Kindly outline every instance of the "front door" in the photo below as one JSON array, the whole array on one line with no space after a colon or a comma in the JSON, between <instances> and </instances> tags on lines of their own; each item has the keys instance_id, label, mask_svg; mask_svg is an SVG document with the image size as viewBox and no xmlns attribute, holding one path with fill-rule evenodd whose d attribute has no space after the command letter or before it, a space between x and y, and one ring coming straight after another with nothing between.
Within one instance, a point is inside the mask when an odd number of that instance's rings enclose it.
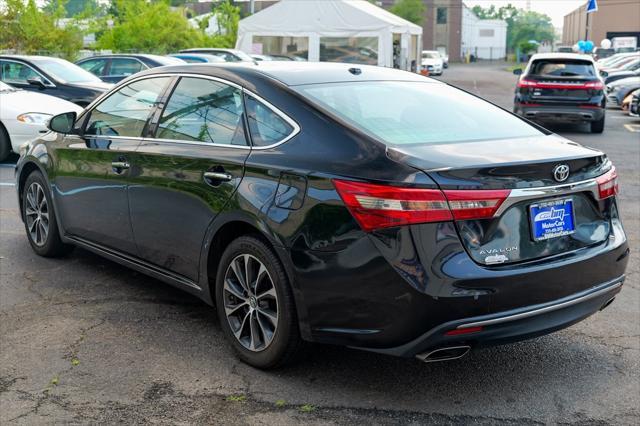
<instances>
[{"instance_id":1,"label":"front door","mask_svg":"<svg viewBox=\"0 0 640 426\"><path fill-rule=\"evenodd\" d=\"M79 136L72 135L65 137L62 146L56 149L56 165L54 178L56 205L62 212L63 226L67 234L122 252L133 255L137 253L130 222L127 192L130 179L135 167L131 159L148 127L148 120L169 81L170 77L158 77L133 82L121 88L103 100L84 116L84 132Z\"/></svg>"},{"instance_id":2,"label":"front door","mask_svg":"<svg viewBox=\"0 0 640 426\"><path fill-rule=\"evenodd\" d=\"M176 83L163 111L158 112L154 138L142 141L133 159L138 168L131 181L129 201L134 236L141 257L145 260L197 283L200 255L207 228L219 212L223 209L242 179L245 161L250 151L245 133L242 91L235 86L206 78L182 77Z\"/></svg>"}]
</instances>

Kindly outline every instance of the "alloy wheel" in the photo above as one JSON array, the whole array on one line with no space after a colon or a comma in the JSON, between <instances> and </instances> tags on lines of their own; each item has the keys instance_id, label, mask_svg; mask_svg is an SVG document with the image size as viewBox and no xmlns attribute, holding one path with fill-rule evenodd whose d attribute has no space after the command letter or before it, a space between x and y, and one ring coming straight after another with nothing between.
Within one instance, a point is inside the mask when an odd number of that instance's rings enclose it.
<instances>
[{"instance_id":1,"label":"alloy wheel","mask_svg":"<svg viewBox=\"0 0 640 426\"><path fill-rule=\"evenodd\" d=\"M254 256L247 254L242 254L233 259L227 269L224 280L223 293L225 314L233 334L240 344L247 349L256 352L266 349L272 342L277 329L278 319L278 300L274 283L264 264Z\"/></svg>"},{"instance_id":2,"label":"alloy wheel","mask_svg":"<svg viewBox=\"0 0 640 426\"><path fill-rule=\"evenodd\" d=\"M40 247L46 243L49 230L49 209L46 196L43 188L39 183L33 182L28 189L26 195L25 218L29 234L33 243Z\"/></svg>"}]
</instances>

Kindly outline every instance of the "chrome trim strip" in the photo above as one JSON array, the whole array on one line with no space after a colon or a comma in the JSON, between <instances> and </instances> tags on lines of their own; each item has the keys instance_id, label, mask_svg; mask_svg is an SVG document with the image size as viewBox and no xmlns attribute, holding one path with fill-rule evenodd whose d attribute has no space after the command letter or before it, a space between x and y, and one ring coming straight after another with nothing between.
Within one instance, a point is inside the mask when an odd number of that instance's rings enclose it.
<instances>
[{"instance_id":1,"label":"chrome trim strip","mask_svg":"<svg viewBox=\"0 0 640 426\"><path fill-rule=\"evenodd\" d=\"M559 196L582 192L590 192L597 200L599 195L598 190L598 185L595 177L587 180L571 183L552 186L528 188L513 189L505 201L501 205L494 215L494 217L498 217L513 205L519 202L532 199L537 199L545 197Z\"/></svg>"},{"instance_id":2,"label":"chrome trim strip","mask_svg":"<svg viewBox=\"0 0 640 426\"><path fill-rule=\"evenodd\" d=\"M598 290L586 294L580 297L563 302L529 311L511 315L482 321L479 321L463 324L456 327L458 329L462 329L471 327L492 325L519 320L565 308L591 299L616 289L622 286L625 278L616 278L616 279L600 285Z\"/></svg>"},{"instance_id":3,"label":"chrome trim strip","mask_svg":"<svg viewBox=\"0 0 640 426\"><path fill-rule=\"evenodd\" d=\"M151 141L175 143L188 144L200 146L213 146L240 149L244 149L265 150L274 148L286 142L296 136L302 130L298 123L272 104L253 92L233 82L216 77L201 74L180 72L181 73L161 73L141 76L126 81L126 84L120 85L100 97L87 106L80 116L83 116L96 105L104 99L108 98L113 93L126 85L145 79L161 77L191 77L202 78L215 81L232 86L240 90L244 93L254 98L282 118L293 127L293 131L286 137L282 140L270 145L262 147L247 145L246 146L222 144L214 144L203 142L168 139L156 138L139 138L117 137L113 136L107 138L140 139L147 141Z\"/></svg>"}]
</instances>

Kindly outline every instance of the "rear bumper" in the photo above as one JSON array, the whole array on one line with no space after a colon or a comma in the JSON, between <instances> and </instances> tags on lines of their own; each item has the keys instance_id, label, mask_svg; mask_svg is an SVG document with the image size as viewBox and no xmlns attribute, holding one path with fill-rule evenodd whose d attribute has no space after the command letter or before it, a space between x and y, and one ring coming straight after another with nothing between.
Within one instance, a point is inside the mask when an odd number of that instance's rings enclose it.
<instances>
[{"instance_id":1,"label":"rear bumper","mask_svg":"<svg viewBox=\"0 0 640 426\"><path fill-rule=\"evenodd\" d=\"M381 349L358 348L385 354L406 357L412 357L437 348L459 346L481 347L507 343L531 338L547 334L570 326L584 319L609 305L613 299L620 291L624 281L623 276L584 291L552 302L525 307L488 315L479 316L448 322L432 329L412 341L397 347ZM461 333L472 328L479 330L470 333L447 335L447 332Z\"/></svg>"},{"instance_id":2,"label":"rear bumper","mask_svg":"<svg viewBox=\"0 0 640 426\"><path fill-rule=\"evenodd\" d=\"M516 110L519 115L532 120L548 122L588 122L600 120L604 117L606 111L602 108L582 108L575 106L526 106L521 104L516 106Z\"/></svg>"}]
</instances>

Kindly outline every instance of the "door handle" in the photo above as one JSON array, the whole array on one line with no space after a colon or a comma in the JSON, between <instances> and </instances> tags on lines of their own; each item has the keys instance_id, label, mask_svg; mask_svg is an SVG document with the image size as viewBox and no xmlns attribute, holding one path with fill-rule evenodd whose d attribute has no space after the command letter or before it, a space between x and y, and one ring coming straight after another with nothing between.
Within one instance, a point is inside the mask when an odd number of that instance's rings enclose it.
<instances>
[{"instance_id":1,"label":"door handle","mask_svg":"<svg viewBox=\"0 0 640 426\"><path fill-rule=\"evenodd\" d=\"M232 180L233 178L234 177L230 174L225 172L221 172L207 171L208 172L204 172L204 176L205 180L208 180L220 182L227 182Z\"/></svg>"},{"instance_id":2,"label":"door handle","mask_svg":"<svg viewBox=\"0 0 640 426\"><path fill-rule=\"evenodd\" d=\"M120 174L124 172L126 170L130 168L130 164L126 161L113 161L111 164L113 170L116 174Z\"/></svg>"}]
</instances>

